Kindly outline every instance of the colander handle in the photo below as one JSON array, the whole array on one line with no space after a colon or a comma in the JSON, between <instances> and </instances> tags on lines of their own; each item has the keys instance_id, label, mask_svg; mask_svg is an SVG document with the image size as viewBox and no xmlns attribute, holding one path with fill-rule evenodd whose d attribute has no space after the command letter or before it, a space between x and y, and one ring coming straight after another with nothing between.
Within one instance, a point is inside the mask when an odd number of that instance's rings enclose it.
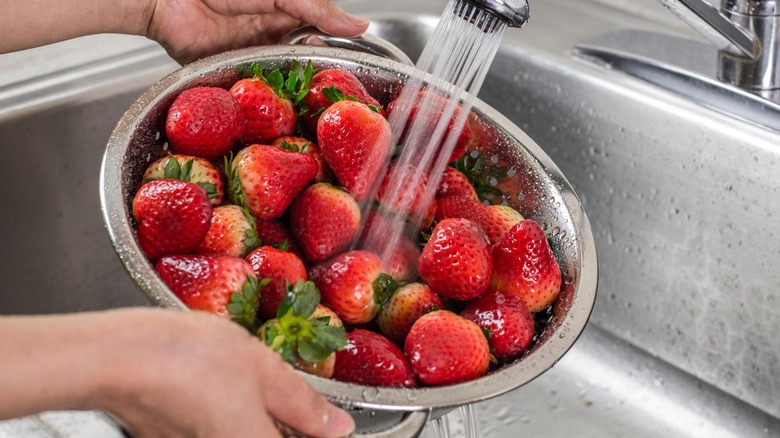
<instances>
[{"instance_id":1,"label":"colander handle","mask_svg":"<svg viewBox=\"0 0 780 438\"><path fill-rule=\"evenodd\" d=\"M282 38L279 43L282 44L306 44L313 37L315 37L324 44L328 46L343 48L381 56L407 65L414 66L414 64L411 60L404 52L394 45L381 38L368 34L352 38L337 37L327 34L312 26L307 26L293 30Z\"/></svg>"}]
</instances>

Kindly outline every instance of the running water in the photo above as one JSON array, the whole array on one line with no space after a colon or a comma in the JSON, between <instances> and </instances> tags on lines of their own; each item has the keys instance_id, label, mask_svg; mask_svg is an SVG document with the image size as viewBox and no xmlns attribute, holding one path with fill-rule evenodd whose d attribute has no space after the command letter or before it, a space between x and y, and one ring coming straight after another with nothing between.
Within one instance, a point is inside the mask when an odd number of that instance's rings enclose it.
<instances>
[{"instance_id":1,"label":"running water","mask_svg":"<svg viewBox=\"0 0 780 438\"><path fill-rule=\"evenodd\" d=\"M433 199L442 174L456 145L459 135L502 39L506 24L495 16L462 0L450 0L432 37L425 47L416 65L418 71L431 74L426 79L422 73L410 77L399 95L389 119L393 135L393 145L403 145L400 155L396 157L394 166L389 169L387 189L378 199L382 212L395 232L387 236L386 228L369 225L363 232L363 247L377 254L385 263L389 262L404 237L415 241L424 215ZM371 199L377 199L381 179L374 184ZM364 205L363 218L367 217L372 205ZM413 119L409 122L412 107L416 107ZM442 103L441 97L446 97L446 104Z\"/></svg>"}]
</instances>

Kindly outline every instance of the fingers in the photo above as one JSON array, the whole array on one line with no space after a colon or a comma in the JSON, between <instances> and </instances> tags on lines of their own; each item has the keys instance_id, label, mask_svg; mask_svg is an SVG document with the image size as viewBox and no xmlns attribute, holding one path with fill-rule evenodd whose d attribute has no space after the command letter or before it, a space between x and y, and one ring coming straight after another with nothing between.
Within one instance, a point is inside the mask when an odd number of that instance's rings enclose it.
<instances>
[{"instance_id":1,"label":"fingers","mask_svg":"<svg viewBox=\"0 0 780 438\"><path fill-rule=\"evenodd\" d=\"M266 408L273 417L306 435L325 438L348 436L354 429L354 421L349 414L331 405L288 365L281 360L276 354L269 350L262 360L261 368L263 375L263 391L266 396Z\"/></svg>"},{"instance_id":2,"label":"fingers","mask_svg":"<svg viewBox=\"0 0 780 438\"><path fill-rule=\"evenodd\" d=\"M346 12L342 9L334 4L331 0L276 0L276 5L278 9L284 11L292 16L317 27L324 32L337 36L350 37L357 36L361 34L367 29L369 22L363 18L355 16Z\"/></svg>"}]
</instances>

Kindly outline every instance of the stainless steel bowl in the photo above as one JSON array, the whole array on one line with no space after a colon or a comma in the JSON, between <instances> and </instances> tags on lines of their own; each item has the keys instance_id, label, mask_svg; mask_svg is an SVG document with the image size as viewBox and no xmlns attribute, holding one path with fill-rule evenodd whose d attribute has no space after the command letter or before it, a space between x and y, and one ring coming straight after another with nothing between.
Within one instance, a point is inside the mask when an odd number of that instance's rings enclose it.
<instances>
[{"instance_id":1,"label":"stainless steel bowl","mask_svg":"<svg viewBox=\"0 0 780 438\"><path fill-rule=\"evenodd\" d=\"M554 365L572 346L586 325L595 301L597 282L597 261L594 241L589 222L578 198L558 168L538 145L513 123L477 99L472 110L485 139L477 151L510 168L512 178L501 187L514 195L507 201L527 218L537 220L545 230L561 265L564 280L561 294L553 308L553 317L533 347L523 357L477 380L439 388L405 389L365 387L303 374L309 383L334 402L350 410L356 418L359 432L368 432L375 436L416 436L429 418L439 416L459 406L495 397L524 385ZM293 59L303 62L311 60L316 67L345 69L355 74L383 104L400 87L409 75L420 74L410 66L378 56L335 47L307 46L273 46L234 51L207 58L184 67L157 82L133 104L119 121L107 145L101 173L101 199L105 221L116 252L133 279L154 305L179 309L186 308L159 278L139 247L131 220L131 202L146 166L166 154L164 122L167 109L175 97L185 89L203 85L228 87L240 77L240 70L256 62L267 68L286 68Z\"/></svg>"}]
</instances>

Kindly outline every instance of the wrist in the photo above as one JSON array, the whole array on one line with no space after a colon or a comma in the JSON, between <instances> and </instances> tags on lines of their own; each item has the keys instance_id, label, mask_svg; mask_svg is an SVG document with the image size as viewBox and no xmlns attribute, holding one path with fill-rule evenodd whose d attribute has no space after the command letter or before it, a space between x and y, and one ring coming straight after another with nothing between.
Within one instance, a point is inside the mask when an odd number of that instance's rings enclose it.
<instances>
[{"instance_id":1,"label":"wrist","mask_svg":"<svg viewBox=\"0 0 780 438\"><path fill-rule=\"evenodd\" d=\"M113 33L146 36L148 25L154 10L156 4L156 0L97 0L98 5L97 7L98 21L101 27L92 33Z\"/></svg>"}]
</instances>

